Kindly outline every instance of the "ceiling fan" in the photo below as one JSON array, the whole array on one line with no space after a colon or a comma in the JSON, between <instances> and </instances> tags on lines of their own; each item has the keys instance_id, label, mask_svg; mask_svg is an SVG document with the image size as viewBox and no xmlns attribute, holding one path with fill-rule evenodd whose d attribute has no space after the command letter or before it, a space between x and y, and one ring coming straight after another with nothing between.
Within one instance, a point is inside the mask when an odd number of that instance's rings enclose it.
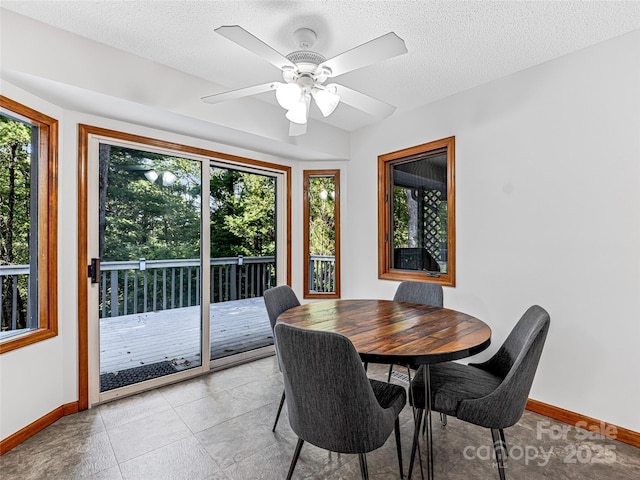
<instances>
[{"instance_id":1,"label":"ceiling fan","mask_svg":"<svg viewBox=\"0 0 640 480\"><path fill-rule=\"evenodd\" d=\"M329 116L341 102L379 118L387 117L393 113L396 107L339 84L325 82L329 79L371 64L406 53L407 51L404 41L393 32L388 33L338 55L328 60L320 54L310 50L316 39L315 31L305 28L294 31L294 40L301 49L284 56L238 25L220 27L214 30L219 34L261 57L281 70L284 82L272 82L202 97L203 102L213 104L275 90L278 103L287 110L286 117L290 122L289 136L295 136L305 134L312 99L325 117Z\"/></svg>"}]
</instances>

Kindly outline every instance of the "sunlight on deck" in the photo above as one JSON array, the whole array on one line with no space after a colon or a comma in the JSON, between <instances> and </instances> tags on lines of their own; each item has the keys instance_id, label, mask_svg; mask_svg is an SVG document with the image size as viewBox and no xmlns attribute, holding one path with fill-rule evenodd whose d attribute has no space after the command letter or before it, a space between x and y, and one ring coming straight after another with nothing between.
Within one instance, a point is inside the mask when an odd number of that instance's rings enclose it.
<instances>
[{"instance_id":1,"label":"sunlight on deck","mask_svg":"<svg viewBox=\"0 0 640 480\"><path fill-rule=\"evenodd\" d=\"M170 362L177 370L200 364L200 308L195 306L161 311L127 315L100 319L100 373L115 372L161 362ZM266 346L273 344L272 332L262 297L210 304L210 320L211 358L216 359Z\"/></svg>"}]
</instances>

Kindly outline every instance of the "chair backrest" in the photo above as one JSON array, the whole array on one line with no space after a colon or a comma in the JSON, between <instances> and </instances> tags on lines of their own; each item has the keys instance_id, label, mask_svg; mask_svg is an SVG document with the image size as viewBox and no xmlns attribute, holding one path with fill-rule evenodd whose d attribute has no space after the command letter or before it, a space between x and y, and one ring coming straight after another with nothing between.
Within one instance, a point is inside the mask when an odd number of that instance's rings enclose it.
<instances>
[{"instance_id":1,"label":"chair backrest","mask_svg":"<svg viewBox=\"0 0 640 480\"><path fill-rule=\"evenodd\" d=\"M514 425L522 416L535 375L550 324L550 315L541 306L533 305L526 311L497 352L486 362L472 365L487 371L503 379L501 383L492 393L479 399L462 401L458 409L458 418L489 428L504 428Z\"/></svg>"},{"instance_id":2,"label":"chair backrest","mask_svg":"<svg viewBox=\"0 0 640 480\"><path fill-rule=\"evenodd\" d=\"M404 281L399 284L393 299L395 301L400 301L443 307L443 290L441 284L423 282L409 281Z\"/></svg>"},{"instance_id":3,"label":"chair backrest","mask_svg":"<svg viewBox=\"0 0 640 480\"><path fill-rule=\"evenodd\" d=\"M264 292L263 296L268 315L272 330L273 330L278 316L283 312L293 307L301 305L297 297L291 288L287 285L281 285L269 289Z\"/></svg>"},{"instance_id":4,"label":"chair backrest","mask_svg":"<svg viewBox=\"0 0 640 480\"><path fill-rule=\"evenodd\" d=\"M378 403L357 351L349 339L334 332L313 331L279 323L275 327L275 336L284 382L290 427L300 438L321 448L340 453L366 453L382 446L390 434L389 421L392 427L395 419L392 412L384 410Z\"/></svg>"}]
</instances>

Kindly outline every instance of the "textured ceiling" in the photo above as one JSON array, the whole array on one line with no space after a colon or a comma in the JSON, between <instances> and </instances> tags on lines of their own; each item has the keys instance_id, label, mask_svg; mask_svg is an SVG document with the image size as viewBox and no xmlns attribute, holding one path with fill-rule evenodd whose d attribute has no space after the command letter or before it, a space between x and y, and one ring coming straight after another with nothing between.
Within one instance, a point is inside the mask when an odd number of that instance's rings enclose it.
<instances>
[{"instance_id":1,"label":"textured ceiling","mask_svg":"<svg viewBox=\"0 0 640 480\"><path fill-rule=\"evenodd\" d=\"M20 14L194 75L220 85L214 93L282 79L276 68L215 33L214 28L223 25L240 25L284 55L296 49L291 36L296 29L306 27L316 31L318 38L313 49L329 58L390 31L394 31L405 40L409 53L338 77L335 81L404 109L419 106L640 28L640 2L490 1L127 1L2 1L1 6ZM327 123L346 130L354 130L376 119L341 104ZM273 102L273 92L257 97Z\"/></svg>"}]
</instances>

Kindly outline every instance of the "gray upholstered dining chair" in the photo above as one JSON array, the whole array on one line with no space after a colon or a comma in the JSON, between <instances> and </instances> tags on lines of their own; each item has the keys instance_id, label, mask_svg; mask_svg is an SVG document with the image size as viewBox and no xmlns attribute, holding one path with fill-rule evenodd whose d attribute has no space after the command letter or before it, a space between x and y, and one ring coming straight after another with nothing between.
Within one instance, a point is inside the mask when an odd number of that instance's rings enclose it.
<instances>
[{"instance_id":1,"label":"gray upholstered dining chair","mask_svg":"<svg viewBox=\"0 0 640 480\"><path fill-rule=\"evenodd\" d=\"M430 305L439 307L443 307L443 290L441 285L436 283L409 281L402 281L399 285L392 300L397 301L410 302L420 304Z\"/></svg>"},{"instance_id":2,"label":"gray upholstered dining chair","mask_svg":"<svg viewBox=\"0 0 640 480\"><path fill-rule=\"evenodd\" d=\"M504 457L507 453L504 437L504 429L517 423L522 416L534 378L550 324L549 314L540 306L534 305L525 312L496 353L488 360L482 363L465 365L454 362L430 365L431 410L454 416L463 421L491 429L500 480L505 480ZM424 373L421 367L411 383L410 401L418 410L416 424L420 425L425 405ZM409 470L409 479L411 476L418 437L418 430L416 426Z\"/></svg>"},{"instance_id":3,"label":"gray upholstered dining chair","mask_svg":"<svg viewBox=\"0 0 640 480\"><path fill-rule=\"evenodd\" d=\"M393 301L408 302L439 307L443 307L443 290L441 285L436 283L419 282L415 281L402 281L399 285L393 298ZM388 382L390 382L394 366L390 365L388 373Z\"/></svg>"},{"instance_id":4,"label":"gray upholstered dining chair","mask_svg":"<svg viewBox=\"0 0 640 480\"><path fill-rule=\"evenodd\" d=\"M304 441L308 442L320 448L339 453L358 454L363 480L368 478L366 454L382 446L394 429L401 479L403 475L399 421L399 415L406 403L406 390L400 386L368 379L360 358L354 346L347 337L333 332L314 331L280 323L275 326L275 338L285 385L286 398L291 428L299 437L286 480L291 479Z\"/></svg>"},{"instance_id":5,"label":"gray upholstered dining chair","mask_svg":"<svg viewBox=\"0 0 640 480\"><path fill-rule=\"evenodd\" d=\"M278 317L282 312L301 304L291 288L287 285L281 285L269 289L264 292L263 296L271 327L272 333ZM283 391L272 430L275 431L279 419L285 400L285 392ZM276 356L278 355L276 347Z\"/></svg>"}]
</instances>

